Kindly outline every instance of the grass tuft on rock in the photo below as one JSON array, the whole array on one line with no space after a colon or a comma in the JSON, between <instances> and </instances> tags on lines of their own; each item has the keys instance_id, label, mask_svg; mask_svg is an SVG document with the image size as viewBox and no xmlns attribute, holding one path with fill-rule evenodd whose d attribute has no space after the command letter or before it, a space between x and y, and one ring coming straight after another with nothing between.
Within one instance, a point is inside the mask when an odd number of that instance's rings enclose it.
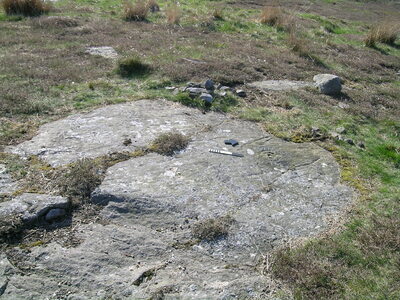
<instances>
[{"instance_id":1,"label":"grass tuft on rock","mask_svg":"<svg viewBox=\"0 0 400 300\"><path fill-rule=\"evenodd\" d=\"M175 152L180 151L186 148L190 141L190 138L180 133L176 132L170 132L159 135L153 142L149 148L150 150L160 154L170 156L174 154Z\"/></svg>"},{"instance_id":2,"label":"grass tuft on rock","mask_svg":"<svg viewBox=\"0 0 400 300\"><path fill-rule=\"evenodd\" d=\"M3 0L1 3L4 11L8 15L21 15L31 17L38 16L43 14L47 14L50 10L50 5L41 0Z\"/></svg>"},{"instance_id":3,"label":"grass tuft on rock","mask_svg":"<svg viewBox=\"0 0 400 300\"><path fill-rule=\"evenodd\" d=\"M224 217L211 218L203 220L194 225L192 229L192 233L193 237L202 241L213 241L227 236L230 228L234 220L229 216L222 216Z\"/></svg>"},{"instance_id":4,"label":"grass tuft on rock","mask_svg":"<svg viewBox=\"0 0 400 300\"><path fill-rule=\"evenodd\" d=\"M78 161L72 165L60 183L60 188L63 193L70 197L77 198L81 200L89 199L92 192L97 186L101 184L102 179L101 168L94 160L85 158Z\"/></svg>"}]
</instances>

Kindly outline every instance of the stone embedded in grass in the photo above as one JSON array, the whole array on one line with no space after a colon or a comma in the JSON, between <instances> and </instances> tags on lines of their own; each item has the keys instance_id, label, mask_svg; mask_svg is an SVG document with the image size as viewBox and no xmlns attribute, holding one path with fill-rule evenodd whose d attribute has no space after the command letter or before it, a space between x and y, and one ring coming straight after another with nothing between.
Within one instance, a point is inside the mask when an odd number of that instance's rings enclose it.
<instances>
[{"instance_id":1,"label":"stone embedded in grass","mask_svg":"<svg viewBox=\"0 0 400 300\"><path fill-rule=\"evenodd\" d=\"M203 93L200 95L200 99L208 103L212 103L213 101L213 96L207 93Z\"/></svg>"},{"instance_id":2,"label":"stone embedded in grass","mask_svg":"<svg viewBox=\"0 0 400 300\"><path fill-rule=\"evenodd\" d=\"M209 79L205 81L204 86L206 90L213 90L214 88L214 82L210 79Z\"/></svg>"},{"instance_id":3,"label":"stone embedded in grass","mask_svg":"<svg viewBox=\"0 0 400 300\"><path fill-rule=\"evenodd\" d=\"M321 93L328 95L336 95L341 93L342 87L340 78L338 76L330 74L319 74L314 76L313 80L314 80Z\"/></svg>"},{"instance_id":4,"label":"stone embedded in grass","mask_svg":"<svg viewBox=\"0 0 400 300\"><path fill-rule=\"evenodd\" d=\"M243 90L239 89L235 91L237 96L241 97L243 98L247 96L246 92Z\"/></svg>"},{"instance_id":5,"label":"stone embedded in grass","mask_svg":"<svg viewBox=\"0 0 400 300\"><path fill-rule=\"evenodd\" d=\"M118 54L113 47L103 46L99 47L90 47L84 52L91 55L95 55L100 56L106 58L114 59L118 57Z\"/></svg>"},{"instance_id":6,"label":"stone embedded in grass","mask_svg":"<svg viewBox=\"0 0 400 300\"><path fill-rule=\"evenodd\" d=\"M184 91L190 92L188 93L192 96L198 96L202 94L203 93L207 93L207 90L203 88L193 87L189 87Z\"/></svg>"}]
</instances>

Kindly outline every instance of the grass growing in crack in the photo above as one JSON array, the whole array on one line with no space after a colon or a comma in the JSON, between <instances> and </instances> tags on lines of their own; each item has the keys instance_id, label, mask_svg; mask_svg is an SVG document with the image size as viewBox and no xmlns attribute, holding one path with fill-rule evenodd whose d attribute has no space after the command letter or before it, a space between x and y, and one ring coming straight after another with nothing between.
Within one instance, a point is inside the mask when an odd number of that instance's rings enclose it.
<instances>
[{"instance_id":1,"label":"grass growing in crack","mask_svg":"<svg viewBox=\"0 0 400 300\"><path fill-rule=\"evenodd\" d=\"M175 152L180 151L186 148L190 141L190 138L180 133L176 132L170 132L162 134L155 139L152 143L149 148L150 150L160 154L170 156L174 154Z\"/></svg>"},{"instance_id":2,"label":"grass growing in crack","mask_svg":"<svg viewBox=\"0 0 400 300\"><path fill-rule=\"evenodd\" d=\"M226 237L229 233L229 229L234 221L231 216L225 216L223 217L211 218L203 220L195 224L192 229L192 235L193 237L202 241L213 241L222 238Z\"/></svg>"},{"instance_id":3,"label":"grass growing in crack","mask_svg":"<svg viewBox=\"0 0 400 300\"><path fill-rule=\"evenodd\" d=\"M48 13L51 8L49 4L41 0L2 0L1 4L4 10L7 15L20 15L32 17L37 16Z\"/></svg>"},{"instance_id":4,"label":"grass growing in crack","mask_svg":"<svg viewBox=\"0 0 400 300\"><path fill-rule=\"evenodd\" d=\"M60 183L60 188L62 192L70 197L85 200L89 199L91 194L97 186L101 183L103 175L101 166L94 160L85 158L78 161L72 165Z\"/></svg>"}]
</instances>

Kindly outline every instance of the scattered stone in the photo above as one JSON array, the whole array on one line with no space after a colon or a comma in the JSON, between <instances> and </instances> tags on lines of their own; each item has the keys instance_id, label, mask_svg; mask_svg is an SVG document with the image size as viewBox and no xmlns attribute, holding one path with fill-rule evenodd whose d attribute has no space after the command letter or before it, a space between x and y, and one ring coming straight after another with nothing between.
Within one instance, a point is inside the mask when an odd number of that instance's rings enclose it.
<instances>
[{"instance_id":1,"label":"scattered stone","mask_svg":"<svg viewBox=\"0 0 400 300\"><path fill-rule=\"evenodd\" d=\"M269 80L265 81L255 82L249 84L249 86L257 88L261 90L268 91L284 91L295 90L308 87L313 87L314 85L313 83L309 82L300 81L280 80Z\"/></svg>"},{"instance_id":2,"label":"scattered stone","mask_svg":"<svg viewBox=\"0 0 400 300\"><path fill-rule=\"evenodd\" d=\"M341 102L339 102L338 107L344 109L346 109L350 107L348 104Z\"/></svg>"},{"instance_id":3,"label":"scattered stone","mask_svg":"<svg viewBox=\"0 0 400 300\"><path fill-rule=\"evenodd\" d=\"M204 86L206 90L212 90L210 91L214 90L214 82L210 79L209 79L205 81Z\"/></svg>"},{"instance_id":4,"label":"scattered stone","mask_svg":"<svg viewBox=\"0 0 400 300\"><path fill-rule=\"evenodd\" d=\"M352 139L348 138L344 139L344 141L351 145L355 145L354 141Z\"/></svg>"},{"instance_id":5,"label":"scattered stone","mask_svg":"<svg viewBox=\"0 0 400 300\"><path fill-rule=\"evenodd\" d=\"M180 93L178 92L182 91L178 88L175 88L173 91L173 95L176 95Z\"/></svg>"},{"instance_id":6,"label":"scattered stone","mask_svg":"<svg viewBox=\"0 0 400 300\"><path fill-rule=\"evenodd\" d=\"M155 13L160 11L160 8L158 4L154 2L151 2L149 6L149 8L150 12Z\"/></svg>"},{"instance_id":7,"label":"scattered stone","mask_svg":"<svg viewBox=\"0 0 400 300\"><path fill-rule=\"evenodd\" d=\"M210 94L206 93L202 93L199 98L204 101L208 103L212 103L213 102L213 98Z\"/></svg>"},{"instance_id":8,"label":"scattered stone","mask_svg":"<svg viewBox=\"0 0 400 300\"><path fill-rule=\"evenodd\" d=\"M203 88L203 87L202 85L198 83L188 82L187 84L187 88L193 87L191 88Z\"/></svg>"},{"instance_id":9,"label":"scattered stone","mask_svg":"<svg viewBox=\"0 0 400 300\"><path fill-rule=\"evenodd\" d=\"M363 149L365 149L365 144L363 142L359 142L358 141L357 146Z\"/></svg>"},{"instance_id":10,"label":"scattered stone","mask_svg":"<svg viewBox=\"0 0 400 300\"><path fill-rule=\"evenodd\" d=\"M222 86L218 89L222 91L229 91L232 89L230 87L226 86Z\"/></svg>"},{"instance_id":11,"label":"scattered stone","mask_svg":"<svg viewBox=\"0 0 400 300\"><path fill-rule=\"evenodd\" d=\"M176 87L172 86L168 86L164 88L167 90L172 91L176 89Z\"/></svg>"},{"instance_id":12,"label":"scattered stone","mask_svg":"<svg viewBox=\"0 0 400 300\"><path fill-rule=\"evenodd\" d=\"M25 193L11 200L0 203L0 218L6 218L14 216L21 216L23 222L27 223L31 223L38 220L46 214L50 210L54 208L61 208L65 209L69 207L70 203L68 199L64 197L43 194Z\"/></svg>"},{"instance_id":13,"label":"scattered stone","mask_svg":"<svg viewBox=\"0 0 400 300\"><path fill-rule=\"evenodd\" d=\"M55 209L50 209L48 213L46 214L45 219L45 220L49 222L60 218L65 216L66 214L66 210L61 208L53 208Z\"/></svg>"},{"instance_id":14,"label":"scattered stone","mask_svg":"<svg viewBox=\"0 0 400 300\"><path fill-rule=\"evenodd\" d=\"M103 58L108 58L113 59L118 57L118 53L115 50L115 49L111 47L104 46L102 47L90 47L84 52L91 55L95 55L105 57Z\"/></svg>"},{"instance_id":15,"label":"scattered stone","mask_svg":"<svg viewBox=\"0 0 400 300\"><path fill-rule=\"evenodd\" d=\"M343 127L337 127L335 131L339 134L345 134L346 133L346 129Z\"/></svg>"},{"instance_id":16,"label":"scattered stone","mask_svg":"<svg viewBox=\"0 0 400 300\"><path fill-rule=\"evenodd\" d=\"M320 129L321 128L316 127L312 127L311 129L311 133L312 137L317 138L321 138L323 135Z\"/></svg>"},{"instance_id":17,"label":"scattered stone","mask_svg":"<svg viewBox=\"0 0 400 300\"><path fill-rule=\"evenodd\" d=\"M188 91L190 95L194 96L198 96L202 94L203 93L207 93L207 90L203 88L193 87L189 87L185 89L187 90L185 91Z\"/></svg>"},{"instance_id":18,"label":"scattered stone","mask_svg":"<svg viewBox=\"0 0 400 300\"><path fill-rule=\"evenodd\" d=\"M342 87L340 78L338 76L330 74L319 74L314 76L313 80L314 80L321 93L328 95L333 95L340 94L341 92Z\"/></svg>"},{"instance_id":19,"label":"scattered stone","mask_svg":"<svg viewBox=\"0 0 400 300\"><path fill-rule=\"evenodd\" d=\"M337 140L341 140L341 135L336 132L331 132L329 133L332 138Z\"/></svg>"},{"instance_id":20,"label":"scattered stone","mask_svg":"<svg viewBox=\"0 0 400 300\"><path fill-rule=\"evenodd\" d=\"M246 92L243 90L239 89L237 90L236 91L236 95L243 98L247 96Z\"/></svg>"},{"instance_id":21,"label":"scattered stone","mask_svg":"<svg viewBox=\"0 0 400 300\"><path fill-rule=\"evenodd\" d=\"M217 94L222 97L226 97L227 96L227 92L223 91L219 91Z\"/></svg>"}]
</instances>

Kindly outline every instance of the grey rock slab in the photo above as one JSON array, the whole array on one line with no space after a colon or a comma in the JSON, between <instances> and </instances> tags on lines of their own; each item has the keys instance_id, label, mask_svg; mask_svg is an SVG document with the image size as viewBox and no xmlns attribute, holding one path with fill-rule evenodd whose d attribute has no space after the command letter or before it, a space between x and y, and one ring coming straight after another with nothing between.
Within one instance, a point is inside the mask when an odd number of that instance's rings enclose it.
<instances>
[{"instance_id":1,"label":"grey rock slab","mask_svg":"<svg viewBox=\"0 0 400 300\"><path fill-rule=\"evenodd\" d=\"M265 81L262 81L250 83L249 86L257 88L266 91L284 91L295 90L307 87L315 87L314 83L310 82L301 81L281 80L269 80Z\"/></svg>"},{"instance_id":2,"label":"grey rock slab","mask_svg":"<svg viewBox=\"0 0 400 300\"><path fill-rule=\"evenodd\" d=\"M314 76L313 80L314 80L321 93L328 95L333 95L340 94L342 89L341 81L339 77L335 75L329 74L319 74Z\"/></svg>"},{"instance_id":3,"label":"grey rock slab","mask_svg":"<svg viewBox=\"0 0 400 300\"><path fill-rule=\"evenodd\" d=\"M130 129L142 134L140 141L144 144L160 132L160 126L166 130L176 129L192 136L187 148L174 156L163 156L153 153L116 164L107 170L105 179L92 195L91 201L103 205L100 215L108 220L108 224L85 224L78 222L74 230L82 243L76 247L66 248L55 242L31 249L20 256L31 269L29 274L14 273L7 277L8 281L4 296L17 299L54 298L65 296L69 299L148 299L164 293L165 299L269 299L269 280L255 268L265 254L288 238L306 237L317 234L326 229L353 199L353 191L340 183L339 167L330 153L311 143L297 144L286 142L265 133L256 123L237 121L215 113L203 114L196 110L161 101L140 101L135 103L107 107L125 120L134 120L136 125ZM233 219L227 236L213 241L195 241L191 229L201 221L228 215ZM233 149L245 157L236 157L210 153L209 149L232 151L233 147L224 145L225 139L235 138L240 144ZM126 121L112 127L114 135L127 126ZM95 112L105 114L110 111L100 109ZM101 128L108 131L107 123Z\"/></svg>"},{"instance_id":4,"label":"grey rock slab","mask_svg":"<svg viewBox=\"0 0 400 300\"><path fill-rule=\"evenodd\" d=\"M82 158L93 158L115 152L133 151L139 147L145 147L160 134L171 131L177 131L189 136L205 126L215 124L223 120L222 116L214 113L203 115L196 110L185 107L178 104L162 100L141 100L129 103L113 105L97 109L89 113L77 114L61 120L46 124L40 127L38 134L32 139L16 146L6 148L6 151L18 154L22 156L36 155L54 166L64 165ZM123 142L127 139L131 139L132 143L126 146Z\"/></svg>"},{"instance_id":5,"label":"grey rock slab","mask_svg":"<svg viewBox=\"0 0 400 300\"><path fill-rule=\"evenodd\" d=\"M10 174L8 173L5 165L1 164L0 165L0 195L10 194L16 191L17 189L17 183L12 179Z\"/></svg>"},{"instance_id":6,"label":"grey rock slab","mask_svg":"<svg viewBox=\"0 0 400 300\"><path fill-rule=\"evenodd\" d=\"M69 200L65 197L42 194L29 193L25 193L18 196L11 200L0 203L0 218L6 218L16 216L21 216L22 220L27 223L33 222L43 216L51 209L56 208L60 208L64 209L68 208L69 204Z\"/></svg>"},{"instance_id":7,"label":"grey rock slab","mask_svg":"<svg viewBox=\"0 0 400 300\"><path fill-rule=\"evenodd\" d=\"M86 49L85 53L87 53L91 55L95 55L104 57L105 58L109 58L113 59L118 57L118 54L114 48L106 46L102 46L100 47L90 47Z\"/></svg>"}]
</instances>

